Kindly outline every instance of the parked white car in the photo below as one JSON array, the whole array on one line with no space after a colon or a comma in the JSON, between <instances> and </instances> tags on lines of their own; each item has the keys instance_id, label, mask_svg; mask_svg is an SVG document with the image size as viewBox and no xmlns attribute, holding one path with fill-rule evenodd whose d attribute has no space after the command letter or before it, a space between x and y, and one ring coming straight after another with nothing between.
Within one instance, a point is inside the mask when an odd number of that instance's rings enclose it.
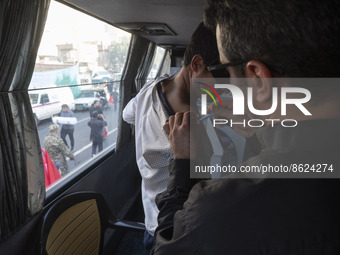
<instances>
[{"instance_id":1,"label":"parked white car","mask_svg":"<svg viewBox=\"0 0 340 255\"><path fill-rule=\"evenodd\" d=\"M82 90L78 98L74 100L75 106L75 110L85 110L90 109L90 108L94 101L101 97L105 97L106 101L107 99L106 93L103 88L94 88L92 89L88 89Z\"/></svg>"},{"instance_id":2,"label":"parked white car","mask_svg":"<svg viewBox=\"0 0 340 255\"><path fill-rule=\"evenodd\" d=\"M52 117L60 113L62 104L67 104L71 110L74 110L74 99L72 91L69 87L61 87L59 88L54 88L50 89L50 88L45 89L33 90L29 91L29 95L33 112L34 114L36 124L38 125L41 120L47 119Z\"/></svg>"}]
</instances>

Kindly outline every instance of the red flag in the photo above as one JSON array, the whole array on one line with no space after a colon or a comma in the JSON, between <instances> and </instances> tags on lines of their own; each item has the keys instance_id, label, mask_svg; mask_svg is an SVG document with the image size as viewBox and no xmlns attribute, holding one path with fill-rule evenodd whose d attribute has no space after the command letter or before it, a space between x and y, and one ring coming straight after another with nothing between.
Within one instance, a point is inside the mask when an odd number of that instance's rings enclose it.
<instances>
[{"instance_id":1,"label":"red flag","mask_svg":"<svg viewBox=\"0 0 340 255\"><path fill-rule=\"evenodd\" d=\"M109 102L112 104L114 104L113 95L111 95L109 99Z\"/></svg>"},{"instance_id":2,"label":"red flag","mask_svg":"<svg viewBox=\"0 0 340 255\"><path fill-rule=\"evenodd\" d=\"M103 127L104 137L107 137L108 133L107 128L105 126Z\"/></svg>"},{"instance_id":3,"label":"red flag","mask_svg":"<svg viewBox=\"0 0 340 255\"><path fill-rule=\"evenodd\" d=\"M62 177L59 172L57 168L55 166L49 155L45 149L41 148L43 159L44 168L45 172L45 188L46 188Z\"/></svg>"}]
</instances>

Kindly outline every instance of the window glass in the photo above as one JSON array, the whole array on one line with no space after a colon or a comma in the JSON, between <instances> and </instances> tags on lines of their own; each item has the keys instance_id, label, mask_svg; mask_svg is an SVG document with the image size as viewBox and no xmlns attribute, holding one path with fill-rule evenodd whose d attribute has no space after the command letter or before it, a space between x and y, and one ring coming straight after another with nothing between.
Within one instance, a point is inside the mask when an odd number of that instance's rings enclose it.
<instances>
[{"instance_id":1,"label":"window glass","mask_svg":"<svg viewBox=\"0 0 340 255\"><path fill-rule=\"evenodd\" d=\"M166 51L165 49L158 46L157 47L156 52L152 65L152 67L149 74L147 78L148 80L153 79L155 79L158 71L160 67L162 60Z\"/></svg>"},{"instance_id":2,"label":"window glass","mask_svg":"<svg viewBox=\"0 0 340 255\"><path fill-rule=\"evenodd\" d=\"M63 180L71 177L100 159L104 154L114 149L116 144L118 120L119 88L120 79L124 66L130 41L130 34L57 2L52 0L48 17L38 53L35 68L29 88L29 95L39 135L45 170L47 191L63 184ZM61 156L56 142L52 140L49 128L54 122L58 127L57 137L63 137L68 148L63 150L67 161ZM100 144L92 151L93 141ZM101 148L101 143L97 137L104 137ZM62 105L67 105L67 110L62 111ZM72 153L76 160L72 161Z\"/></svg>"},{"instance_id":3,"label":"window glass","mask_svg":"<svg viewBox=\"0 0 340 255\"><path fill-rule=\"evenodd\" d=\"M39 103L38 102L39 94L37 93L34 93L30 94L30 101L32 105Z\"/></svg>"},{"instance_id":4,"label":"window glass","mask_svg":"<svg viewBox=\"0 0 340 255\"><path fill-rule=\"evenodd\" d=\"M47 94L43 94L41 97L41 101L39 102L42 104L50 102L49 101L48 95Z\"/></svg>"}]
</instances>

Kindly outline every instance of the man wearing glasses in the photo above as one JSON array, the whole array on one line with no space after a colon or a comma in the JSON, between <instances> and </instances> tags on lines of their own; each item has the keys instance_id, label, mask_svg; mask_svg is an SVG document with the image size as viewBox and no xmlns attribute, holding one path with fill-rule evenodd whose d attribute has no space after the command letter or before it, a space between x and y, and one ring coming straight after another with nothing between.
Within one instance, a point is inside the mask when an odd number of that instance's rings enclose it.
<instances>
[{"instance_id":1,"label":"man wearing glasses","mask_svg":"<svg viewBox=\"0 0 340 255\"><path fill-rule=\"evenodd\" d=\"M190 113L176 113L164 127L169 139L175 158L170 165L170 178L167 190L159 195L156 200L160 213L153 254L273 254L277 255L298 254L318 255L323 254L340 254L340 166L340 136L338 131L340 126L340 86L338 80L322 79L297 80L292 78L327 78L339 76L340 42L340 3L334 0L325 1L265 0L258 1L250 0L207 0L205 8L205 23L216 32L221 64L208 68L208 70L228 70L231 83L235 85L246 95L250 87L253 95L251 105L259 111L269 110L267 115L256 114L246 107L244 118L261 120L268 124L268 119L273 119L273 127L269 125L255 129L236 126L235 129L248 138L255 134L263 147L260 154L244 162L239 168L266 165L277 166L302 165L302 174L276 178L275 174L253 179L251 175L244 178L233 178L203 181L193 185L190 178L190 141L190 124ZM287 88L292 91L297 87L304 87L313 95L304 105L285 104L289 102L279 92L278 97L279 106L272 108L276 89L283 91ZM213 106L209 109L215 113L214 118L235 118L232 107L239 106L226 103L221 107ZM296 121L297 126L287 128L276 122L283 117ZM318 163L328 165L328 175L323 171L317 174L314 168ZM307 115L302 113L301 108L306 107L311 114ZM298 93L293 95L293 100L300 100Z\"/></svg>"}]
</instances>

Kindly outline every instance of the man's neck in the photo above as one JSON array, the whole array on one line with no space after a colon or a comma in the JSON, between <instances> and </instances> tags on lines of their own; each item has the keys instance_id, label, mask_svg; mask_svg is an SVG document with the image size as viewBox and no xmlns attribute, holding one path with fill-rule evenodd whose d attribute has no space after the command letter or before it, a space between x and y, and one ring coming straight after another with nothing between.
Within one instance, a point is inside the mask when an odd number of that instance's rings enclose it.
<instances>
[{"instance_id":1,"label":"man's neck","mask_svg":"<svg viewBox=\"0 0 340 255\"><path fill-rule=\"evenodd\" d=\"M164 82L162 82L162 91L164 94L171 108L174 112L182 112L189 111L190 109L190 94L189 87L190 81L187 69L184 66L179 73L174 79L168 80L164 80Z\"/></svg>"}]
</instances>

